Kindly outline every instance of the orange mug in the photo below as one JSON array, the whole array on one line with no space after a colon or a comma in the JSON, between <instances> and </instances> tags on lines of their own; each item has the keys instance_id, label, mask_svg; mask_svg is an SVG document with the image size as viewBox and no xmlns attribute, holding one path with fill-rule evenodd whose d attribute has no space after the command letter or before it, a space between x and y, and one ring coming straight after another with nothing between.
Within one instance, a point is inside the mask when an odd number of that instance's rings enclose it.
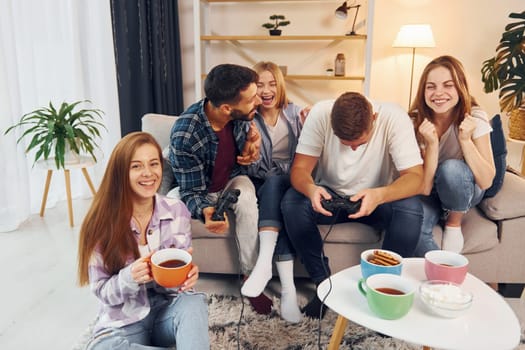
<instances>
[{"instance_id":1,"label":"orange mug","mask_svg":"<svg viewBox=\"0 0 525 350\"><path fill-rule=\"evenodd\" d=\"M171 288L179 286L187 279L188 274L192 267L192 255L183 249L173 248L168 248L159 250L152 254L151 259L150 257L152 277L160 285L167 288Z\"/></svg>"}]
</instances>

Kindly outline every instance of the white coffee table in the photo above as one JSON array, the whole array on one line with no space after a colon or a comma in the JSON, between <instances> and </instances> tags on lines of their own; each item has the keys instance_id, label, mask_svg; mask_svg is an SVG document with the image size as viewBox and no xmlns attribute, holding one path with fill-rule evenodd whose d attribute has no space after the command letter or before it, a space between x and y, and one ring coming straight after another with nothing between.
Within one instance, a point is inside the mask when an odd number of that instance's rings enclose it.
<instances>
[{"instance_id":1,"label":"white coffee table","mask_svg":"<svg viewBox=\"0 0 525 350\"><path fill-rule=\"evenodd\" d=\"M480 280L469 273L461 287L473 293L474 299L471 307L466 314L454 319L443 318L429 314L420 300L417 291L414 299L414 303L408 314L399 320L383 320L374 315L368 306L366 299L358 290L357 283L362 276L360 266L356 265L341 271L331 276L332 289L325 302L328 307L339 314L330 342L328 349L338 349L347 324L347 319L351 321L386 335L416 344L423 345L425 349L435 348L446 349L468 350L477 349L497 350L514 349L520 342L520 324L514 312L500 295ZM405 258L402 275L419 282L426 280L423 258ZM320 284L317 290L318 296L322 301L329 289L329 279Z\"/></svg>"}]
</instances>

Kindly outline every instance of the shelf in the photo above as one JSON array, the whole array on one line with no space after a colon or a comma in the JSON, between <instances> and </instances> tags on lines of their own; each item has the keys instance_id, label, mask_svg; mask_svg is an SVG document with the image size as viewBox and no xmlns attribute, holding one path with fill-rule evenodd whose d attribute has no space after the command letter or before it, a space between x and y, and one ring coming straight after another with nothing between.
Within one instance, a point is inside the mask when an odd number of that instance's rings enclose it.
<instances>
[{"instance_id":1,"label":"shelf","mask_svg":"<svg viewBox=\"0 0 525 350\"><path fill-rule=\"evenodd\" d=\"M351 80L364 81L366 77L362 76L339 76L317 75L300 75L286 74L288 75L284 75L284 79L287 80L348 80L346 81ZM205 79L207 75L207 74L202 74L200 78Z\"/></svg>"},{"instance_id":2,"label":"shelf","mask_svg":"<svg viewBox=\"0 0 525 350\"><path fill-rule=\"evenodd\" d=\"M247 35L243 36L235 35L201 35L200 38L203 41L210 41L214 40L221 41L233 41L238 40L247 41L252 40L256 41L260 40L267 41L289 41L294 40L298 41L305 40L364 40L368 37L365 35L357 34L355 35L287 35L281 36L259 35Z\"/></svg>"},{"instance_id":3,"label":"shelf","mask_svg":"<svg viewBox=\"0 0 525 350\"><path fill-rule=\"evenodd\" d=\"M289 2L289 3L310 2L330 2L339 3L342 1L340 0L200 0L201 2L214 3L234 3L241 2L245 3L256 2L254 3L261 2L277 2L284 3Z\"/></svg>"},{"instance_id":4,"label":"shelf","mask_svg":"<svg viewBox=\"0 0 525 350\"><path fill-rule=\"evenodd\" d=\"M287 80L363 80L366 78L363 76L339 76L317 75L293 75L289 74L291 75L286 75L283 77Z\"/></svg>"}]
</instances>

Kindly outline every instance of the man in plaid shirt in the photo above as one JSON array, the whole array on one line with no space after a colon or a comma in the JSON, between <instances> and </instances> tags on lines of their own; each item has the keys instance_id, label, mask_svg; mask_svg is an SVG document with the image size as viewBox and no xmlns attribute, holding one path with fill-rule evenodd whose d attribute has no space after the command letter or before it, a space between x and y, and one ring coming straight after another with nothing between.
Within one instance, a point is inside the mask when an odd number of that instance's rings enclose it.
<instances>
[{"instance_id":1,"label":"man in plaid shirt","mask_svg":"<svg viewBox=\"0 0 525 350\"><path fill-rule=\"evenodd\" d=\"M239 247L239 259L242 273L247 277L255 265L257 254L258 226L258 211L256 194L252 182L246 175L246 166L258 160L261 138L253 120L257 107L263 101L256 95L258 74L250 68L231 64L222 64L213 68L208 74L204 84L205 98L193 104L178 118L171 131L170 150L169 156L174 175L178 183L180 196L190 211L193 217L202 220L209 231L218 234L223 234L229 230L228 218L224 214L224 221L215 221L211 219L218 199L226 189L240 189L239 199L232 207L235 217L235 233ZM248 299L257 312L266 314L270 312L272 301L263 294L257 297Z\"/></svg>"}]
</instances>

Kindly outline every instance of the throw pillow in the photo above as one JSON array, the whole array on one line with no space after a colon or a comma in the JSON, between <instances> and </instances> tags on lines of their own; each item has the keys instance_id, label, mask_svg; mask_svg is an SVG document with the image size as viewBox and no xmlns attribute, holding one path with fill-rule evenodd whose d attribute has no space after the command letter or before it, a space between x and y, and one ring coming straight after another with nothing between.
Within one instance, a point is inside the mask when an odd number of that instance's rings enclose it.
<instances>
[{"instance_id":1,"label":"throw pillow","mask_svg":"<svg viewBox=\"0 0 525 350\"><path fill-rule=\"evenodd\" d=\"M491 123L493 130L490 136L494 160L495 164L496 172L492 185L485 191L484 198L487 198L495 196L501 188L503 183L504 178L506 169L506 162L507 150L505 137L502 126L501 119L499 113L492 118Z\"/></svg>"},{"instance_id":2,"label":"throw pillow","mask_svg":"<svg viewBox=\"0 0 525 350\"><path fill-rule=\"evenodd\" d=\"M163 162L163 166L162 179L161 184L157 192L160 194L165 195L172 189L177 186L177 183L175 178L174 177L171 165L168 159L164 157Z\"/></svg>"}]
</instances>

